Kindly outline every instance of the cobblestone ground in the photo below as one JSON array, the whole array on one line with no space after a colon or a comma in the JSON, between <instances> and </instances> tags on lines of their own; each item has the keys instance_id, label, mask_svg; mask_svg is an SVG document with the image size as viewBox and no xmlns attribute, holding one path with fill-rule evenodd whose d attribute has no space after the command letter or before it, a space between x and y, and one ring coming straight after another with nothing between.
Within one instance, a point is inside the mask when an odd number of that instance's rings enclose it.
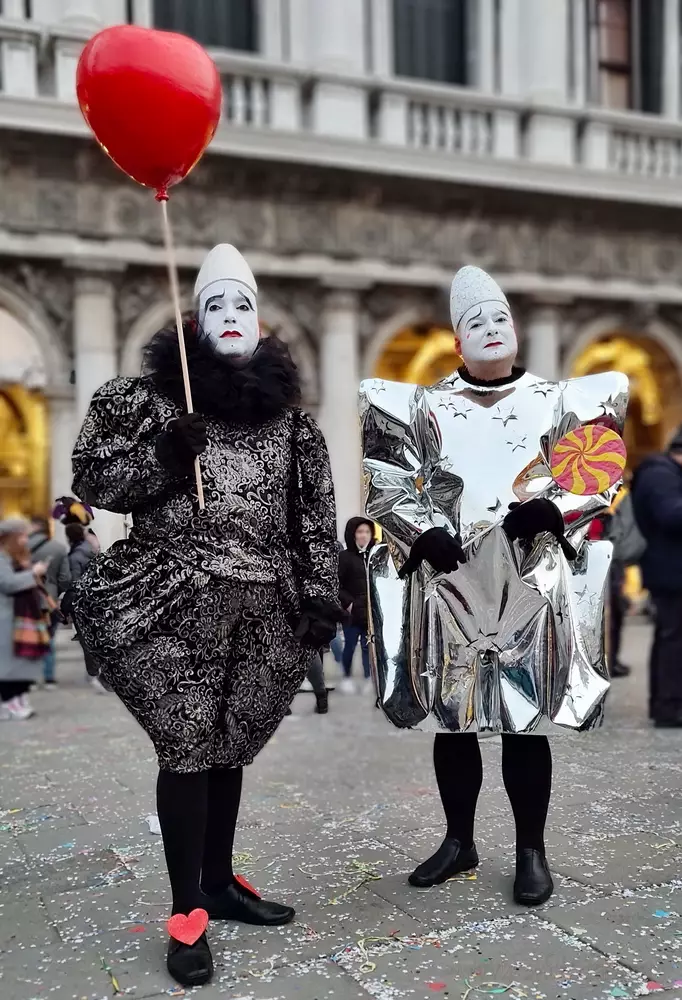
<instances>
[{"instance_id":1,"label":"cobblestone ground","mask_svg":"<svg viewBox=\"0 0 682 1000\"><path fill-rule=\"evenodd\" d=\"M364 696L333 694L328 717L312 715L313 697L302 693L271 744L248 773L238 841L238 866L263 892L297 906L298 920L288 928L268 930L225 924L211 926L217 976L200 998L326 1000L440 996L468 1000L498 995L514 1000L632 997L663 989L667 997L682 998L682 807L680 795L682 732L651 731L646 719L645 674L648 627L629 626L623 657L635 667L632 677L617 681L609 697L607 726L596 735L555 740L555 792L550 815L549 849L558 889L549 904L531 913L516 907L511 900L513 849L511 817L500 779L499 744L487 742L484 752L486 775L476 831L482 863L476 875L421 892L408 887L405 875L440 842L443 826L431 771L429 738L391 730ZM159 837L150 832L147 816L153 813L154 763L146 738L112 696L98 696L85 684L75 645L62 644L59 691L35 694L38 717L25 724L0 725L0 1000L99 1000L119 994L139 998L184 994L169 981L164 964L168 895Z\"/></svg>"}]
</instances>

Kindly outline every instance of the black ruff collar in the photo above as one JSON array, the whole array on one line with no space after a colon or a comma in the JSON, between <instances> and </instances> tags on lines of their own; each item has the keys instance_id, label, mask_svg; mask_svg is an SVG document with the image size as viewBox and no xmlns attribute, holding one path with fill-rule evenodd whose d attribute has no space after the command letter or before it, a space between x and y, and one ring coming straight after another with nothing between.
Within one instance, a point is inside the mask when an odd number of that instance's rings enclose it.
<instances>
[{"instance_id":1,"label":"black ruff collar","mask_svg":"<svg viewBox=\"0 0 682 1000\"><path fill-rule=\"evenodd\" d=\"M513 367L510 375L501 378L490 380L483 380L471 375L463 364L456 372L465 382L475 386L486 387L495 387L515 382L525 374L525 369L517 366Z\"/></svg>"},{"instance_id":2,"label":"black ruff collar","mask_svg":"<svg viewBox=\"0 0 682 1000\"><path fill-rule=\"evenodd\" d=\"M201 345L193 323L185 323L184 332L193 401L198 412L234 423L245 424L263 424L277 416L286 408L298 404L300 397L300 386L298 372L286 346L272 336L263 339L249 362L240 368L223 361ZM177 335L174 328L160 331L151 340L144 352L144 372L152 378L156 387L180 406L186 405Z\"/></svg>"}]
</instances>

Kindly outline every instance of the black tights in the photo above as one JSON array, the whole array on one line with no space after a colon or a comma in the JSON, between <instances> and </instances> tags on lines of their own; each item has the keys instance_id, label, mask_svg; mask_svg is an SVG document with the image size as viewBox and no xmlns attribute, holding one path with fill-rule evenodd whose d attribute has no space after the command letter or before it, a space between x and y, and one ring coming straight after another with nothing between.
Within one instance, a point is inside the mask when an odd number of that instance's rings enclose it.
<instances>
[{"instance_id":1,"label":"black tights","mask_svg":"<svg viewBox=\"0 0 682 1000\"><path fill-rule=\"evenodd\" d=\"M205 903L204 893L217 896L233 880L232 861L233 845L242 787L242 767L191 773L179 773L160 770L157 783L157 807L173 899L173 913L188 913Z\"/></svg>"},{"instance_id":2,"label":"black tights","mask_svg":"<svg viewBox=\"0 0 682 1000\"><path fill-rule=\"evenodd\" d=\"M551 792L552 761L549 743L546 737L502 734L502 770L504 782L515 820L517 848L534 848L544 852L544 831ZM473 844L476 805L483 779L482 759L477 735L472 733L462 734L438 734L434 742L434 765L439 790L447 822L447 836L458 840L465 850Z\"/></svg>"}]
</instances>

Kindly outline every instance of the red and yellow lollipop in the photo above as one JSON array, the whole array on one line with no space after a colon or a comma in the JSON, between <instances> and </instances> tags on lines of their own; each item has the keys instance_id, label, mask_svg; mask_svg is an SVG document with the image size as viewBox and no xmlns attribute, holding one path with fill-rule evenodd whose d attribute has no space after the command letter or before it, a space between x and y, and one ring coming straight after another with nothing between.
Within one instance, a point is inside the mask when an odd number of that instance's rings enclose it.
<instances>
[{"instance_id":1,"label":"red and yellow lollipop","mask_svg":"<svg viewBox=\"0 0 682 1000\"><path fill-rule=\"evenodd\" d=\"M592 495L604 492L617 483L622 477L626 462L626 450L622 438L614 431L601 424L591 424L579 427L562 437L554 448L550 461L551 476L559 486L571 493L579 495Z\"/></svg>"}]
</instances>

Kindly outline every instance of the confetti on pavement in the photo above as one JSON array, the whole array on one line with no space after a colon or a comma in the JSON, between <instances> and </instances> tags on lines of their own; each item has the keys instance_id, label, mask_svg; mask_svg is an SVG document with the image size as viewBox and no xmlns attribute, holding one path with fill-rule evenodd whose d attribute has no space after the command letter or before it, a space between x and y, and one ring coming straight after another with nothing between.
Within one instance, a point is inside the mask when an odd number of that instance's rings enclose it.
<instances>
[{"instance_id":1,"label":"confetti on pavement","mask_svg":"<svg viewBox=\"0 0 682 1000\"><path fill-rule=\"evenodd\" d=\"M553 741L555 786L547 844L558 890L547 905L529 913L512 903L513 826L501 779L499 740L483 744L485 784L480 801L476 832L481 867L426 892L409 887L406 875L438 846L443 834L441 809L431 771L431 741L426 735L393 731L362 696L331 695L329 716L313 716L311 702L302 695L293 706L298 726L283 726L253 767L247 768L234 863L260 892L296 906L298 920L286 927L267 929L218 922L209 927L216 968L215 981L203 991L185 991L173 984L165 969L165 922L169 913L169 894L154 810L155 761L147 739L112 696L95 696L84 682L81 662L62 655L60 689L35 694L38 716L25 725L0 727L0 997L22 1000L104 1000L113 997L190 997L237 1000L417 1000L437 995L456 1000L502 997L511 1000L625 1000L654 993L682 1000L682 804L680 796L682 733L650 730L645 717L643 632L630 626L627 650L642 648L633 676L618 682L609 696L606 727L597 733Z\"/></svg>"}]
</instances>

